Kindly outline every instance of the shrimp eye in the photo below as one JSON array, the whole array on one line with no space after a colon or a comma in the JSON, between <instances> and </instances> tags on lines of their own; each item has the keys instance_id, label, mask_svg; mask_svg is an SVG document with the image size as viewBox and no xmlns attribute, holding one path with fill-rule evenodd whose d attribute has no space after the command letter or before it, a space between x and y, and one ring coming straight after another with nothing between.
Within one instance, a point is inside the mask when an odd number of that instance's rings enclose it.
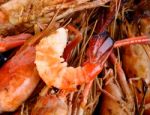
<instances>
[{"instance_id":1,"label":"shrimp eye","mask_svg":"<svg viewBox=\"0 0 150 115\"><path fill-rule=\"evenodd\" d=\"M6 62L8 58L2 54L0 52L0 66L1 66Z\"/></svg>"},{"instance_id":2,"label":"shrimp eye","mask_svg":"<svg viewBox=\"0 0 150 115\"><path fill-rule=\"evenodd\" d=\"M50 89L50 94L57 94L59 91L59 89L55 87L52 87L51 91Z\"/></svg>"}]
</instances>

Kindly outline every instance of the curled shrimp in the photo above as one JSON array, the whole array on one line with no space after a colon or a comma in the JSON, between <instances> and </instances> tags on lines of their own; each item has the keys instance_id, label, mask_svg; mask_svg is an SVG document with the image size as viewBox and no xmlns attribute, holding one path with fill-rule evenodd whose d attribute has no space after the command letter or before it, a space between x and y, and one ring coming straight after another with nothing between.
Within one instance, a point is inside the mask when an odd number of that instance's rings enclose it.
<instances>
[{"instance_id":1,"label":"curled shrimp","mask_svg":"<svg viewBox=\"0 0 150 115\"><path fill-rule=\"evenodd\" d=\"M110 49L112 49L113 43L112 39L109 37L105 40L103 34L100 35L102 39L91 39L90 47L87 51L88 56L87 60L83 66L79 66L75 68L73 67L67 67L67 64L62 57L65 48L67 44L67 32L68 31L63 28L59 28L56 32L57 33L52 34L47 37L43 38L40 42L36 47L36 54L35 63L40 76L43 80L49 87L53 86L59 89L72 90L76 89L77 85L81 85L82 84L87 83L92 80L100 73L103 68L103 66L109 55L111 51ZM115 48L119 45L114 45ZM119 42L116 44L120 44Z\"/></svg>"},{"instance_id":2,"label":"curled shrimp","mask_svg":"<svg viewBox=\"0 0 150 115\"><path fill-rule=\"evenodd\" d=\"M136 38L133 40L124 40L116 42L113 46L112 41L109 36L105 41L106 36L105 33L97 34L99 35L94 36L90 39L89 46L86 53L88 57L86 62L82 67L80 66L76 68L72 67L67 67L67 63L61 57L64 52L64 48L66 47L67 37L67 32L68 31L63 28L59 28L56 32L42 39L38 45L36 47L36 57L35 62L40 76L49 87L53 86L58 88L61 89L67 90L69 91L75 89L77 85L80 85L84 83L91 83L91 82L101 71L103 67L103 65L107 59L111 51L111 47L115 48L118 47L131 44L135 44L140 42L145 43L146 38ZM66 98L66 95L62 96L58 94L58 96L49 94L47 95L41 96L35 105L32 111L32 115L43 114L41 115L53 114L56 112L54 111L64 110L64 111L60 113L66 115L66 112L68 112L67 106L65 102ZM129 112L132 108L133 106L129 103L133 100L131 100L130 91L128 91L128 86L126 81L124 77L120 76L120 82L124 81L122 87L126 94L128 102L126 103L129 107ZM119 112L126 113L126 111L124 111L120 106L120 110L117 111ZM117 102L111 102L116 106L117 106ZM86 99L86 92L84 92L83 95ZM61 105L63 101L64 105L64 107L61 106ZM110 86L111 88L109 89L116 87ZM51 104L55 102L55 104ZM85 104L84 101L83 104ZM72 69L67 69L70 68ZM107 105L109 104L104 104Z\"/></svg>"},{"instance_id":3,"label":"curled shrimp","mask_svg":"<svg viewBox=\"0 0 150 115\"><path fill-rule=\"evenodd\" d=\"M99 48L97 52L101 55L97 55L93 56L93 61L88 61L81 67L82 66L75 67L77 68L71 67L67 67L67 64L62 57L61 57L63 53L67 43L67 30L66 30L63 28L59 28L55 33L47 37L43 38L40 42L36 47L36 54L35 63L40 76L43 80L49 87L53 86L60 89L68 90L72 90L76 89L77 85L81 85L82 84L87 83L92 80L100 73L103 68L104 63L108 57L110 53L111 50L110 50L113 45L113 42L110 38L105 40L105 42L103 39L103 43ZM92 50L91 53L92 54L93 53Z\"/></svg>"}]
</instances>

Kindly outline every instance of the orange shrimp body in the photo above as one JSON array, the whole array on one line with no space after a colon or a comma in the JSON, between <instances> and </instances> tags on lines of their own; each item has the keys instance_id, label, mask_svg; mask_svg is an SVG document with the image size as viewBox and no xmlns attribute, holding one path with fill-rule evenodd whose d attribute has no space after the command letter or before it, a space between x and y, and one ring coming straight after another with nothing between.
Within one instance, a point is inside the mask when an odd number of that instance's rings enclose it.
<instances>
[{"instance_id":1,"label":"orange shrimp body","mask_svg":"<svg viewBox=\"0 0 150 115\"><path fill-rule=\"evenodd\" d=\"M0 68L0 107L0 113L3 112L13 111L17 109L31 94L37 85L40 79L36 70L34 62L35 56L35 48L33 47L29 47L22 51L22 52L17 54L13 57Z\"/></svg>"},{"instance_id":2,"label":"orange shrimp body","mask_svg":"<svg viewBox=\"0 0 150 115\"><path fill-rule=\"evenodd\" d=\"M49 87L53 86L59 88L59 89L72 90L76 89L76 86L81 84L86 83L94 79L101 71L104 63L92 62L88 62L82 67L80 66L76 68L72 67L67 67L67 64L61 56L62 56L67 43L67 30L66 30L63 28L59 28L55 33L47 37L43 38L37 46L36 49L36 56L35 63L40 76ZM111 45L109 44L106 49L111 46L112 46L112 42ZM104 60L109 56L105 56L106 57L102 59ZM110 53L106 53L107 55Z\"/></svg>"}]
</instances>

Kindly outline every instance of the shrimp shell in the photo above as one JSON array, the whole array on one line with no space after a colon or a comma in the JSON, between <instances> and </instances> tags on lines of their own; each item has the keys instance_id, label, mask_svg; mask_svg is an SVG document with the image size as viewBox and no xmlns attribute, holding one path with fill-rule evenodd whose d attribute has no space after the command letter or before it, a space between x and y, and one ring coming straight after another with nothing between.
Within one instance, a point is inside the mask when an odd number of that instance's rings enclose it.
<instances>
[{"instance_id":1,"label":"shrimp shell","mask_svg":"<svg viewBox=\"0 0 150 115\"><path fill-rule=\"evenodd\" d=\"M47 37L43 38L39 44L36 48L36 56L35 63L37 67L38 72L41 77L45 82L47 85L51 87L52 85L58 88L62 88L63 83L64 84L63 88L67 87L66 83L68 84L71 84L66 82L71 82L72 80L73 79L69 78L70 75L74 76L76 71L78 71L79 70L73 71L76 70L72 67L67 68L67 64L68 63L64 62L64 59L59 57L62 56L65 46L66 48L67 40L67 30L63 29L65 28L59 28L54 34ZM70 87L74 88L76 87L72 84ZM63 80L64 78L65 80L65 81ZM69 85L68 86L69 89ZM67 73L69 74L66 74Z\"/></svg>"},{"instance_id":2,"label":"shrimp shell","mask_svg":"<svg viewBox=\"0 0 150 115\"><path fill-rule=\"evenodd\" d=\"M39 81L40 80L35 67L34 60L35 51L34 47L30 47L28 48L12 58L5 64L0 69L0 108L0 113L3 112L8 112L16 110L31 94L37 85Z\"/></svg>"},{"instance_id":3,"label":"shrimp shell","mask_svg":"<svg viewBox=\"0 0 150 115\"><path fill-rule=\"evenodd\" d=\"M83 67L79 66L77 68L71 67L67 67L67 64L61 56L63 55L64 48L66 47L67 39L67 32L64 28L60 28L53 34L47 37L43 38L37 46L36 49L36 56L35 63L40 76L43 80L49 87L53 86L58 88L61 89L68 90L72 90L76 89L76 86L85 83L87 83L92 80L100 73L103 68L104 60L107 59L108 55L110 54L111 50L107 53L106 54L105 58L104 56L101 63L96 63L90 62L86 63ZM112 46L113 41L110 39L103 45L107 45L107 48L111 48L109 47ZM108 46L107 42L111 42Z\"/></svg>"},{"instance_id":4,"label":"shrimp shell","mask_svg":"<svg viewBox=\"0 0 150 115\"><path fill-rule=\"evenodd\" d=\"M58 97L55 95L45 95L47 96L40 97L38 100L38 101L33 109L31 113L31 115L40 115L38 114L43 115L60 115L61 112L61 115L68 115L68 108L67 104L64 99L62 99Z\"/></svg>"}]
</instances>

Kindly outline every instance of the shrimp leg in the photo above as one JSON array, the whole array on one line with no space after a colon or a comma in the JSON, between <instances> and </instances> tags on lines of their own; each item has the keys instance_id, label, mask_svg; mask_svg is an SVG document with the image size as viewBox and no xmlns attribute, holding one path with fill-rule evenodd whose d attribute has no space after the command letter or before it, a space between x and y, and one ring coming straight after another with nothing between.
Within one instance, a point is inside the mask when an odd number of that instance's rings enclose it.
<instances>
[{"instance_id":1,"label":"shrimp leg","mask_svg":"<svg viewBox=\"0 0 150 115\"><path fill-rule=\"evenodd\" d=\"M4 52L8 50L22 45L26 40L27 39L31 37L31 34L23 34L25 33L17 35L12 36L8 36L4 38L0 37L0 52Z\"/></svg>"},{"instance_id":2,"label":"shrimp leg","mask_svg":"<svg viewBox=\"0 0 150 115\"><path fill-rule=\"evenodd\" d=\"M63 56L66 61L70 58L71 53L72 49L76 47L78 43L82 40L82 36L79 30L77 30L74 26L69 24L67 27L67 29L73 32L74 32L75 36L75 38L68 44L67 45L64 51Z\"/></svg>"}]
</instances>

